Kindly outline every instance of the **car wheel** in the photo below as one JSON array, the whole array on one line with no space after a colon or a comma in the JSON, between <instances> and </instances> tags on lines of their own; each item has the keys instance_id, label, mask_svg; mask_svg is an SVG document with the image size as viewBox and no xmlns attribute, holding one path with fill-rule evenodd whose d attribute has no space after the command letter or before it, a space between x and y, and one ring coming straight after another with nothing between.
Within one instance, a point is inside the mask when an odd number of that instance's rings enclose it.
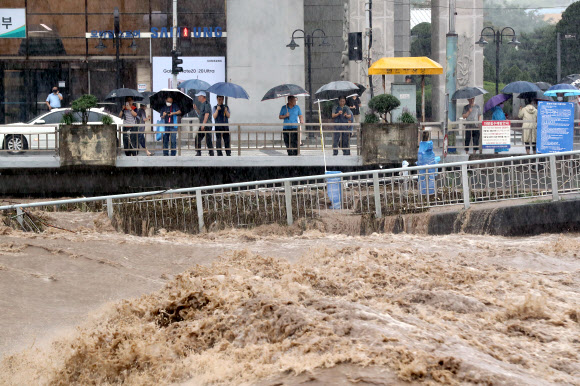
<instances>
[{"instance_id":1,"label":"car wheel","mask_svg":"<svg viewBox=\"0 0 580 386\"><path fill-rule=\"evenodd\" d=\"M6 135L4 141L4 149L8 150L8 154L18 154L23 152L28 149L28 144L27 140L24 136L20 135Z\"/></svg>"}]
</instances>

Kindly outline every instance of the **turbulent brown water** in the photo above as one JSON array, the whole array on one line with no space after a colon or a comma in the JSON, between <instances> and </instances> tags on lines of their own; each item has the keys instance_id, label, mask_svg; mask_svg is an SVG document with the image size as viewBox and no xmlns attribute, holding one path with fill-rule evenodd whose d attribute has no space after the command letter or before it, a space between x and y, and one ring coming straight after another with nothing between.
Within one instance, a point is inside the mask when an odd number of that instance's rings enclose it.
<instances>
[{"instance_id":1,"label":"turbulent brown water","mask_svg":"<svg viewBox=\"0 0 580 386\"><path fill-rule=\"evenodd\" d=\"M576 234L510 238L460 234L448 236L393 235L347 236L329 232L346 225L333 225L310 230L272 226L251 230L232 230L198 236L162 232L154 237L142 238L115 233L102 217L85 213L53 214L51 221L76 233L52 229L41 235L27 234L0 227L0 348L0 384L237 384L279 385L296 384L403 384L410 383L479 384L580 384L580 236Z\"/></svg>"}]
</instances>

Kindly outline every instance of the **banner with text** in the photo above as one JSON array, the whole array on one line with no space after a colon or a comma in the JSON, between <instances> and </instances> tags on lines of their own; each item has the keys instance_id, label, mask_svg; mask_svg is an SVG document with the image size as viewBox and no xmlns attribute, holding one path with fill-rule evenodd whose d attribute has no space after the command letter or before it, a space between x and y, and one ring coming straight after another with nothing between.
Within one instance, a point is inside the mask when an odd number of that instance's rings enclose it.
<instances>
[{"instance_id":1,"label":"banner with text","mask_svg":"<svg viewBox=\"0 0 580 386\"><path fill-rule=\"evenodd\" d=\"M540 101L538 105L537 132L537 151L540 153L550 153L568 151L573 151L574 104L567 102L554 102Z\"/></svg>"},{"instance_id":2,"label":"banner with text","mask_svg":"<svg viewBox=\"0 0 580 386\"><path fill-rule=\"evenodd\" d=\"M503 120L499 121L482 121L482 148L485 149L506 150L510 150L510 138L511 122L507 120Z\"/></svg>"},{"instance_id":3,"label":"banner with text","mask_svg":"<svg viewBox=\"0 0 580 386\"><path fill-rule=\"evenodd\" d=\"M225 81L225 57L185 57L180 57L183 61L182 67L184 71L178 74L178 84L191 79L200 79L212 85L216 83ZM172 58L170 57L153 57L153 92L166 88L172 88L172 82L173 76L171 72L172 64ZM207 101L213 106L217 104L216 95L210 94L210 99ZM155 113L153 122L157 121L159 114ZM194 102L197 99L193 96Z\"/></svg>"}]
</instances>

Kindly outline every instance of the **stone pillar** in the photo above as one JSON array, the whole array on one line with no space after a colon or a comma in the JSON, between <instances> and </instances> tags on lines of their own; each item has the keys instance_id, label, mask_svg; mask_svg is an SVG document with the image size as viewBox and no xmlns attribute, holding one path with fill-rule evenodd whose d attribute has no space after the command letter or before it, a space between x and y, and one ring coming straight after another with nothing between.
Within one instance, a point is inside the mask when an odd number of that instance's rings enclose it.
<instances>
[{"instance_id":1,"label":"stone pillar","mask_svg":"<svg viewBox=\"0 0 580 386\"><path fill-rule=\"evenodd\" d=\"M483 49L475 44L483 27L483 0L457 0L456 31L458 35L457 89L469 86L483 87ZM449 17L448 0L432 0L432 58L444 67L444 74L446 63L446 35L449 30ZM445 104L445 75L433 76L433 89L432 93L433 117L434 121L443 121ZM457 104L457 115L460 116L463 107L468 101L460 99ZM483 97L477 97L475 102L483 108Z\"/></svg>"},{"instance_id":2,"label":"stone pillar","mask_svg":"<svg viewBox=\"0 0 580 386\"><path fill-rule=\"evenodd\" d=\"M391 57L395 56L395 5L392 1L373 0L373 28L372 33L373 43L371 53L372 63L383 57ZM350 32L364 32L366 24L366 0L350 0ZM368 87L367 62L364 60L361 62L350 61L350 81L360 83ZM373 81L374 91L375 95L382 94L383 92L382 76L374 76ZM390 86L393 81L393 76L386 76L386 92L390 93ZM363 103L367 102L371 92L367 91L363 96ZM368 40L362 39L365 41L363 57L367 55ZM403 2L408 2L408 0L399 0Z\"/></svg>"},{"instance_id":3,"label":"stone pillar","mask_svg":"<svg viewBox=\"0 0 580 386\"><path fill-rule=\"evenodd\" d=\"M394 0L394 57L406 57L410 56L410 0ZM395 77L395 82L400 83L404 83L405 75L400 75Z\"/></svg>"}]
</instances>

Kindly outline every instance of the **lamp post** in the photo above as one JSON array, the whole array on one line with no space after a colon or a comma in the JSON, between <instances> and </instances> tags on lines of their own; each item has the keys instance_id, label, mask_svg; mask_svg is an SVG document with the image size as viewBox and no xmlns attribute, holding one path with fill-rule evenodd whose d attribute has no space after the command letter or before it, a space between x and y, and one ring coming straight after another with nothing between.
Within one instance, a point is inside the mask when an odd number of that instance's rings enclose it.
<instances>
[{"instance_id":1,"label":"lamp post","mask_svg":"<svg viewBox=\"0 0 580 386\"><path fill-rule=\"evenodd\" d=\"M313 30L310 34L306 34L305 30L297 29L293 31L291 38L291 42L286 46L293 50L299 46L295 41L295 39L304 39L307 47L307 57L308 79L308 91L310 95L309 100L309 118L311 118L313 107L312 99L313 97L312 90L311 67L311 47L314 43L314 39L322 39L320 46L330 46L326 39L327 38L325 32L321 29L317 29ZM302 36L295 36L295 32L302 32ZM315 36L315 32L320 32L323 36Z\"/></svg>"},{"instance_id":2,"label":"lamp post","mask_svg":"<svg viewBox=\"0 0 580 386\"><path fill-rule=\"evenodd\" d=\"M117 89L121 88L120 59L120 42L122 35L120 30L119 15L119 11L117 7L115 7L114 12L114 32L108 31L102 31L99 36L99 43L95 48L102 52L106 47L103 42L104 39L107 39L103 36L106 34L112 35L114 40L116 51L116 87ZM127 31L127 33L130 33L132 38L132 44L128 47L135 51L138 47L135 40L135 36L132 31Z\"/></svg>"},{"instance_id":3,"label":"lamp post","mask_svg":"<svg viewBox=\"0 0 580 386\"><path fill-rule=\"evenodd\" d=\"M495 81L496 89L496 96L499 92L498 86L499 82L500 46L503 42L503 37L512 37L511 41L507 44L511 44L517 47L520 43L517 39L514 29L510 27L506 27L500 30L496 31L491 27L484 27L481 32L479 41L475 43L482 47L489 43L483 37L493 37L493 41L496 45L496 77ZM512 32L504 35L504 31L509 30ZM492 34L488 33L483 33L487 30L490 30Z\"/></svg>"}]
</instances>

